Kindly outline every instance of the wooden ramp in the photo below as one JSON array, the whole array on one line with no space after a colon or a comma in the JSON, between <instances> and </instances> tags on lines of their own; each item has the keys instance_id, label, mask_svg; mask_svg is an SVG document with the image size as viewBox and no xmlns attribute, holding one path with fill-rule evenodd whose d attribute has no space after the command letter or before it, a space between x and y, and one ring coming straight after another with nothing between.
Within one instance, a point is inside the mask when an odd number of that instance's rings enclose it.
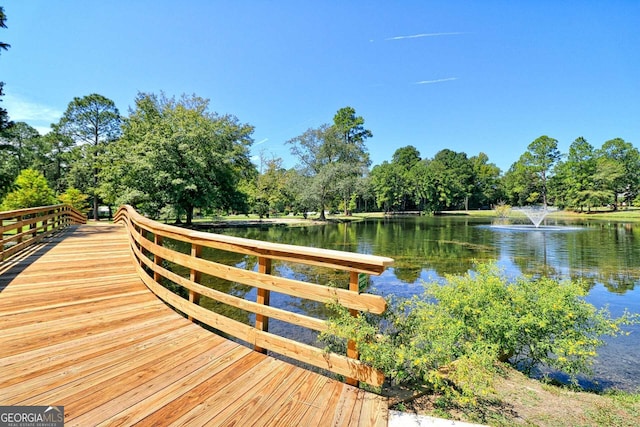
<instances>
[{"instance_id":1,"label":"wooden ramp","mask_svg":"<svg viewBox=\"0 0 640 427\"><path fill-rule=\"evenodd\" d=\"M0 265L0 405L64 405L66 426L139 425L334 426L342 425L387 426L388 408L384 398L261 354L209 332L179 315L156 298L138 278L133 265L123 227L110 225L84 225L72 227Z\"/></svg>"}]
</instances>

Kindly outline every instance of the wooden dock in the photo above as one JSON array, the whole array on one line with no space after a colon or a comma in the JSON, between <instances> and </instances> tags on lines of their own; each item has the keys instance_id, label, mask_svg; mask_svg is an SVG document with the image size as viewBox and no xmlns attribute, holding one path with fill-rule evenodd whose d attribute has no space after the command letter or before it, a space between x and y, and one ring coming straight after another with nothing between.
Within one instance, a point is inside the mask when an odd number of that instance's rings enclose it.
<instances>
[{"instance_id":1,"label":"wooden dock","mask_svg":"<svg viewBox=\"0 0 640 427\"><path fill-rule=\"evenodd\" d=\"M147 289L136 272L123 225L83 225L70 227L0 264L0 405L64 405L66 426L126 425L307 426L387 426L388 412L386 399L273 358L209 332L176 313Z\"/></svg>"}]
</instances>

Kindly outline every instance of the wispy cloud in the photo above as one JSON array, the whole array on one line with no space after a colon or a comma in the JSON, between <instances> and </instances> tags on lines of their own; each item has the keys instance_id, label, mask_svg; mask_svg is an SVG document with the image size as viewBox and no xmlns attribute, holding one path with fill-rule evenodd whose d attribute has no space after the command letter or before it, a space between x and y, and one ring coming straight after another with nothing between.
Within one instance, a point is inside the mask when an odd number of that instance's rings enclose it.
<instances>
[{"instance_id":1,"label":"wispy cloud","mask_svg":"<svg viewBox=\"0 0 640 427\"><path fill-rule=\"evenodd\" d=\"M265 138L261 140L254 144L255 145L259 145L264 143L268 141L269 139L267 138Z\"/></svg>"},{"instance_id":2,"label":"wispy cloud","mask_svg":"<svg viewBox=\"0 0 640 427\"><path fill-rule=\"evenodd\" d=\"M441 33L425 33L410 35L397 36L386 38L385 40L389 41L398 40L410 39L428 37L434 37L443 36L458 35L465 34L461 32L443 32Z\"/></svg>"},{"instance_id":3,"label":"wispy cloud","mask_svg":"<svg viewBox=\"0 0 640 427\"><path fill-rule=\"evenodd\" d=\"M414 83L418 85L431 84L445 82L449 81L453 81L458 80L458 77L451 77L449 78L438 79L432 80L425 80L416 82Z\"/></svg>"},{"instance_id":4,"label":"wispy cloud","mask_svg":"<svg viewBox=\"0 0 640 427\"><path fill-rule=\"evenodd\" d=\"M7 111L11 120L15 122L25 122L37 129L41 133L45 133L49 131L50 124L58 121L64 112L43 104L26 99L21 96L7 93L3 99L3 106Z\"/></svg>"}]
</instances>

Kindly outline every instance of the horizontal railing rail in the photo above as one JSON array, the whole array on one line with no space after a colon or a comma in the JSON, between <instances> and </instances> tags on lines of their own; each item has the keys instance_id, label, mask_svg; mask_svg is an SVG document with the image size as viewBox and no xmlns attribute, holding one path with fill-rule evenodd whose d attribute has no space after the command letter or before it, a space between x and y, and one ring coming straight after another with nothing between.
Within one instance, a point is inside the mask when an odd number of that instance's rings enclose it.
<instances>
[{"instance_id":1,"label":"horizontal railing rail","mask_svg":"<svg viewBox=\"0 0 640 427\"><path fill-rule=\"evenodd\" d=\"M68 204L55 205L0 212L0 234L1 238L0 249L0 260L4 260L28 246L38 242L49 235L72 224L86 224L86 216Z\"/></svg>"},{"instance_id":2,"label":"horizontal railing rail","mask_svg":"<svg viewBox=\"0 0 640 427\"><path fill-rule=\"evenodd\" d=\"M355 385L360 381L376 386L383 384L384 377L381 372L360 362L353 341L348 342L346 355L329 353L322 349L271 333L268 329L268 322L270 318L318 331L327 330L327 321L269 305L271 291L326 304L336 302L350 309L352 315L357 316L361 312L382 313L387 309L384 297L360 292L359 285L370 274L379 275L394 261L390 258L346 252L267 242L190 230L153 221L139 214L130 206L122 206L116 214L115 221L126 225L130 239L131 248L140 277L150 290L167 303L190 318L243 341L262 352L271 351L346 377L348 383ZM348 290L272 275L272 260L333 268L349 272ZM201 257L203 248L210 248L257 257L258 271L247 270ZM200 284L203 274L256 288L256 301L251 301ZM219 302L255 314L255 325L249 325L200 306L200 295ZM190 253L184 253L162 245L165 238L190 244ZM188 290L189 298L182 297L163 286L168 282ZM165 261L181 266L190 272L188 277L170 270Z\"/></svg>"}]
</instances>

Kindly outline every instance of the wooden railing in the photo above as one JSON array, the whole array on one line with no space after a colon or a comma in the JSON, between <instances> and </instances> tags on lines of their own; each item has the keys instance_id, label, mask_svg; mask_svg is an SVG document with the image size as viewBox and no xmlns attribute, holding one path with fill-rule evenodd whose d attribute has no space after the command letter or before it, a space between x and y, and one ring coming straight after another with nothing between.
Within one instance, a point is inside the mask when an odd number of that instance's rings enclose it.
<instances>
[{"instance_id":1,"label":"wooden railing","mask_svg":"<svg viewBox=\"0 0 640 427\"><path fill-rule=\"evenodd\" d=\"M10 211L0 212L0 234L1 238L0 249L0 260L4 260L12 255L58 230L72 224L86 224L86 216L69 205L61 204L57 205L31 208Z\"/></svg>"},{"instance_id":2,"label":"wooden railing","mask_svg":"<svg viewBox=\"0 0 640 427\"><path fill-rule=\"evenodd\" d=\"M360 362L353 342L349 342L346 356L333 353L268 332L268 319L272 318L318 331L326 330L327 321L269 306L270 291L323 303L336 302L350 309L353 316L361 312L382 313L386 308L386 301L380 296L359 292L359 280L366 279L363 275L379 275L394 261L390 258L306 247L272 243L229 236L194 231L164 224L145 218L129 206L122 206L116 214L115 221L125 223L130 237L131 248L141 280L161 299L190 318L244 341L259 351L271 351L344 376L350 384L357 385L359 380L378 387L385 380L382 373ZM349 272L348 289L320 285L273 275L271 270L272 260L328 267ZM203 247L212 248L257 257L258 271L251 271L201 258ZM203 274L257 288L256 302L251 301L204 286L200 283ZM199 306L200 295L255 314L255 325L246 324ZM190 255L163 246L163 239L177 240L191 245ZM183 287L189 291L189 298L181 297L160 284L167 281ZM163 260L182 266L190 271L189 277L179 275L163 266Z\"/></svg>"}]
</instances>

